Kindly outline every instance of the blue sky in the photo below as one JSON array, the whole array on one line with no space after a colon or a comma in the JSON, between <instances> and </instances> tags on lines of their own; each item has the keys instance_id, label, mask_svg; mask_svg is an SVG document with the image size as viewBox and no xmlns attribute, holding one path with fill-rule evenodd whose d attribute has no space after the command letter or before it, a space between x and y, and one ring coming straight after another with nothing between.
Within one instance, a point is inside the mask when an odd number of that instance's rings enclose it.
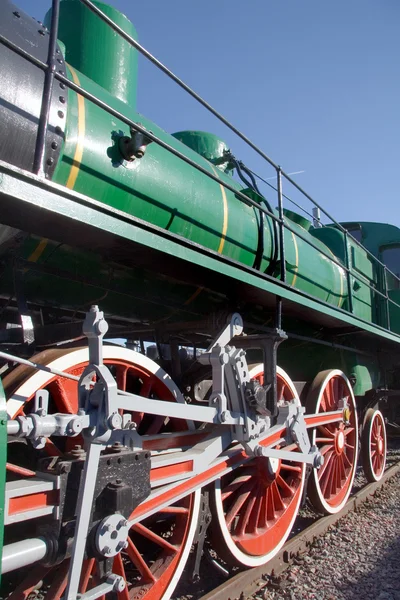
<instances>
[{"instance_id":1,"label":"blue sky","mask_svg":"<svg viewBox=\"0 0 400 600\"><path fill-rule=\"evenodd\" d=\"M375 220L400 225L397 176L399 157L400 122L399 118L400 96L399 38L400 3L396 0L250 0L246 3L226 0L147 0L143 1L113 0L112 4L132 20L138 32L140 42L211 103L288 172L304 171L293 178L339 220ZM143 59L139 64L138 110L167 130L198 129L213 131L227 141L236 156L267 178L274 174L256 155L193 100ZM43 0L21 0L19 7L38 18L42 17L51 2Z\"/></svg>"}]
</instances>

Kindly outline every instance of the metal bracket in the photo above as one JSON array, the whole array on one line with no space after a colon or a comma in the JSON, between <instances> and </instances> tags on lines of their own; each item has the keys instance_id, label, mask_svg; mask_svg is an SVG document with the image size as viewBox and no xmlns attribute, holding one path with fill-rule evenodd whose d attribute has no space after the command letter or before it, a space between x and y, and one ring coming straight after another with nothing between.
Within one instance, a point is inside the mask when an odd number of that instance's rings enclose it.
<instances>
[{"instance_id":1,"label":"metal bracket","mask_svg":"<svg viewBox=\"0 0 400 600\"><path fill-rule=\"evenodd\" d=\"M139 159L143 157L146 151L147 146L153 141L143 133L136 130L130 127L130 136L124 136L119 139L119 145L118 143L119 150L124 159L128 161L134 161L135 159Z\"/></svg>"},{"instance_id":2,"label":"metal bracket","mask_svg":"<svg viewBox=\"0 0 400 600\"><path fill-rule=\"evenodd\" d=\"M244 442L254 439L270 425L268 417L260 418L252 407L248 405L246 393L250 380L245 350L229 345L232 339L242 334L243 330L243 322L241 316L235 312L229 319L226 325L208 349L198 359L200 363L210 365L212 369L212 392L209 398L210 406L217 408L219 423L232 425L233 439ZM231 413L236 414L242 414L245 422L238 425L232 423L229 417Z\"/></svg>"},{"instance_id":3,"label":"metal bracket","mask_svg":"<svg viewBox=\"0 0 400 600\"><path fill-rule=\"evenodd\" d=\"M85 320L83 324L83 333L88 338L89 354L89 363L100 366L103 365L103 348L102 343L104 335L108 332L108 324L104 318L104 314L97 305L92 305L89 312L86 313Z\"/></svg>"},{"instance_id":4,"label":"metal bracket","mask_svg":"<svg viewBox=\"0 0 400 600\"><path fill-rule=\"evenodd\" d=\"M209 503L209 491L207 490L202 491L202 492L200 513L197 528L195 539L197 542L196 549L194 555L194 563L192 577L194 581L200 581L200 576L199 571L201 558L203 554L204 544L207 530L211 521L211 513Z\"/></svg>"},{"instance_id":5,"label":"metal bracket","mask_svg":"<svg viewBox=\"0 0 400 600\"><path fill-rule=\"evenodd\" d=\"M276 417L278 412L277 399L277 351L280 344L287 339L286 333L282 329L274 328L263 334L251 335L239 338L241 340L231 340L235 343L236 341L242 349L259 348L263 351L264 377L264 383L263 385L266 397L265 402L265 408L272 417Z\"/></svg>"}]
</instances>

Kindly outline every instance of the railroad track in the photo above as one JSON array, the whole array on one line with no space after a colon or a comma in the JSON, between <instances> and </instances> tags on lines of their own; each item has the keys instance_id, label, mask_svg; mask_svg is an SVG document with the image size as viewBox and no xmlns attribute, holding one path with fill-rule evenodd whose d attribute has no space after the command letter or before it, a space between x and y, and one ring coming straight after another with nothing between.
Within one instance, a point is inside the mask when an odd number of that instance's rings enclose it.
<instances>
[{"instance_id":1,"label":"railroad track","mask_svg":"<svg viewBox=\"0 0 400 600\"><path fill-rule=\"evenodd\" d=\"M400 472L400 460L388 468L380 481L365 485L349 499L346 505L339 513L320 518L290 539L276 556L265 565L240 572L206 594L198 600L244 600L266 586L265 576L277 576L288 568L292 560L308 551L310 544L318 537L322 535L332 526L350 512L353 511L370 498L391 479Z\"/></svg>"}]
</instances>

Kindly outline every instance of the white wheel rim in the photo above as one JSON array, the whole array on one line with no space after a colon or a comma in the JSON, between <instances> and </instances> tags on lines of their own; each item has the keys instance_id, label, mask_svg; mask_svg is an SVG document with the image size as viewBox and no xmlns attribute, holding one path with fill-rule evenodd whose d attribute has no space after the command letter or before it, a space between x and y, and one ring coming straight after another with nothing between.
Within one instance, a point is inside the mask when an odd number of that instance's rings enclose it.
<instances>
[{"instance_id":1,"label":"white wheel rim","mask_svg":"<svg viewBox=\"0 0 400 600\"><path fill-rule=\"evenodd\" d=\"M226 522L221 493L221 479L215 481L215 500L216 514L221 532L225 543L230 552L237 561L246 566L253 567L259 566L271 560L280 550L289 536L295 520L297 516L303 493L305 479L304 475L305 469L305 463L302 466L302 477L300 489L298 492L298 499L296 500L294 513L285 533L278 544L274 548L271 552L258 556L252 556L242 551L236 544L231 535ZM277 374L282 377L293 395L294 401L300 405L300 401L295 386L285 371L277 366ZM260 375L260 369L264 368L262 364L252 368L249 373L250 377L254 378Z\"/></svg>"},{"instance_id":2,"label":"white wheel rim","mask_svg":"<svg viewBox=\"0 0 400 600\"><path fill-rule=\"evenodd\" d=\"M346 503L351 492L356 472L356 468L358 457L358 424L355 399L352 390L350 382L344 373L339 370L331 370L327 375L321 384L320 387L315 413L318 414L325 389L327 384L333 377L338 376L342 377L346 384L350 392L350 396L355 416L355 449L353 470L349 484L348 490L340 504L336 506L333 506L327 502L323 496L318 477L318 470L314 468L311 475L313 478L319 494L320 501L327 513L334 514L340 511ZM315 445L315 441L317 436L317 432L315 428L312 433L312 444Z\"/></svg>"},{"instance_id":3,"label":"white wheel rim","mask_svg":"<svg viewBox=\"0 0 400 600\"><path fill-rule=\"evenodd\" d=\"M371 418L369 427L368 438L368 458L370 469L375 481L379 481L382 477L384 473L386 464L387 452L387 447L386 428L384 424L384 419L382 414L380 410L375 410ZM372 446L372 436L373 424L376 418L382 420L383 445L384 451L383 464L382 468L381 473L377 475L373 466L372 459L372 454L371 450Z\"/></svg>"},{"instance_id":4,"label":"white wheel rim","mask_svg":"<svg viewBox=\"0 0 400 600\"><path fill-rule=\"evenodd\" d=\"M149 358L142 354L120 346L105 346L103 348L103 359L108 360L121 360L130 362L156 376L164 384L179 403L186 403L179 389L168 374ZM37 371L18 387L7 402L7 412L10 418L14 417L35 391L44 387L57 376L44 371ZM201 496L201 487L193 493L193 505L191 519L186 537L185 546L173 575L159 600L168 600L179 580L186 563L197 527ZM89 357L88 348L80 348L62 355L47 364L61 372L88 361ZM188 427L193 429L193 423L188 421Z\"/></svg>"}]
</instances>

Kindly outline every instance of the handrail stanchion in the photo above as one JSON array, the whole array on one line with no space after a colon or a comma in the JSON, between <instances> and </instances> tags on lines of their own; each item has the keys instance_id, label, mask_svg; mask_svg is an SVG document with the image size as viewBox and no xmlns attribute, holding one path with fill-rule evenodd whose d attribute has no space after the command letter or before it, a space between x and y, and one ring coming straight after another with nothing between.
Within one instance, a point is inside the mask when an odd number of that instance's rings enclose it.
<instances>
[{"instance_id":1,"label":"handrail stanchion","mask_svg":"<svg viewBox=\"0 0 400 600\"><path fill-rule=\"evenodd\" d=\"M276 168L277 178L278 208L279 222L279 243L280 265L280 272L281 280L284 284L286 281L286 267L285 252L284 235L285 229L283 208L282 185L282 172L279 166ZM276 298L276 325L277 329L282 329L282 298L278 295Z\"/></svg>"},{"instance_id":2,"label":"handrail stanchion","mask_svg":"<svg viewBox=\"0 0 400 600\"><path fill-rule=\"evenodd\" d=\"M44 177L44 167L45 141L49 118L55 71L56 67L55 59L57 43L60 0L52 0L52 10L47 60L47 68L45 72L41 109L33 164L33 172Z\"/></svg>"},{"instance_id":3,"label":"handrail stanchion","mask_svg":"<svg viewBox=\"0 0 400 600\"><path fill-rule=\"evenodd\" d=\"M348 233L346 229L344 233L345 256L345 260L347 279L348 288L348 292L349 312L353 314L353 294L351 276L351 269L349 253L348 248Z\"/></svg>"},{"instance_id":4,"label":"handrail stanchion","mask_svg":"<svg viewBox=\"0 0 400 600\"><path fill-rule=\"evenodd\" d=\"M280 265L281 281L285 283L286 281L286 265L285 256L284 233L285 228L284 219L283 207L282 188L282 170L278 165L277 170L277 181L278 203L279 225L280 237L279 235L280 249Z\"/></svg>"},{"instance_id":5,"label":"handrail stanchion","mask_svg":"<svg viewBox=\"0 0 400 600\"><path fill-rule=\"evenodd\" d=\"M385 265L384 268L383 284L386 298L385 297L386 314L387 324L387 328L389 331L391 330L390 325L390 311L389 296L389 292L387 276L387 269Z\"/></svg>"}]
</instances>

